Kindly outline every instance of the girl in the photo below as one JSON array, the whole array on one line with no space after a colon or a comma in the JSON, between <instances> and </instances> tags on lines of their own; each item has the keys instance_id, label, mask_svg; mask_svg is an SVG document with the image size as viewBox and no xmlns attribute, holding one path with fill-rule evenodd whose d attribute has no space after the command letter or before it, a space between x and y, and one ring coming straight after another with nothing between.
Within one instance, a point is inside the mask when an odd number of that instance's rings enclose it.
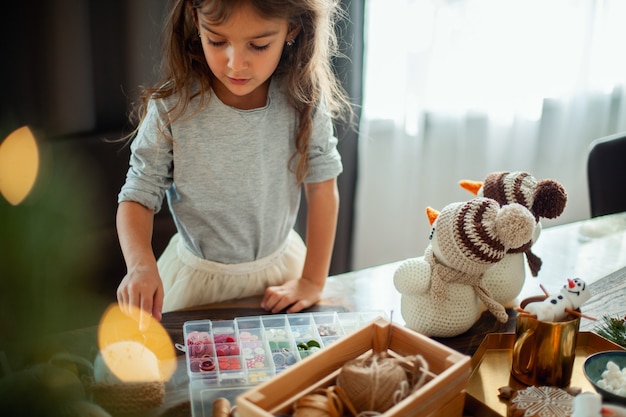
<instances>
[{"instance_id":1,"label":"girl","mask_svg":"<svg viewBox=\"0 0 626 417\"><path fill-rule=\"evenodd\" d=\"M140 328L146 328L149 314L160 321L162 312L264 293L260 307L272 312L297 312L318 302L328 273L337 222L338 198L336 179L343 169L332 128L332 118L350 115L349 102L333 74L330 60L336 49L334 23L339 11L335 0L176 0L167 19L162 81L143 92L138 111L140 121L131 146L130 168L118 198L117 228L127 271L117 290L118 305L128 314L138 310ZM157 262L151 246L153 214L159 210L165 195L178 230ZM293 229L303 184L308 205L306 245Z\"/></svg>"}]
</instances>

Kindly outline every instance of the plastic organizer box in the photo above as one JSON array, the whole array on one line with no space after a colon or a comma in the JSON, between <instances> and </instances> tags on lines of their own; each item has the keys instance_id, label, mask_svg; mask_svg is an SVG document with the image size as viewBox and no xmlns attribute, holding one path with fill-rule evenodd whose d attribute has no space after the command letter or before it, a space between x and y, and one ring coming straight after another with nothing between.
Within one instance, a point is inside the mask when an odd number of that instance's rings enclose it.
<instances>
[{"instance_id":1,"label":"plastic organizer box","mask_svg":"<svg viewBox=\"0 0 626 417\"><path fill-rule=\"evenodd\" d=\"M296 363L359 329L377 318L388 318L382 310L372 312L323 312L251 316L219 321L201 320L184 322L183 329L185 344L187 374L189 381L192 415L196 417L210 416L213 402L218 397L225 397L234 404L237 396L278 374Z\"/></svg>"},{"instance_id":2,"label":"plastic organizer box","mask_svg":"<svg viewBox=\"0 0 626 417\"><path fill-rule=\"evenodd\" d=\"M236 386L253 386L270 378L290 366L325 347L378 317L384 317L384 313L378 312L354 313L320 312L315 313L280 314L243 317L221 321L201 320L184 322L183 329L186 355L187 373L192 383L200 382L204 387L226 388Z\"/></svg>"}]
</instances>

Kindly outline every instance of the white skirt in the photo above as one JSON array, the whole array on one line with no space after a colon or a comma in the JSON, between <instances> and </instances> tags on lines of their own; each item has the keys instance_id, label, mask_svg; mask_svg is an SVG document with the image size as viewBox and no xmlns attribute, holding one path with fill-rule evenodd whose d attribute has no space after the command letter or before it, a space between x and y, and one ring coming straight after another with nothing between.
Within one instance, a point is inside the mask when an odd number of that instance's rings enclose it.
<instances>
[{"instance_id":1,"label":"white skirt","mask_svg":"<svg viewBox=\"0 0 626 417\"><path fill-rule=\"evenodd\" d=\"M306 246L298 233L292 230L283 246L273 254L255 261L237 264L224 264L205 260L194 255L182 243L178 234L174 235L158 261L158 267L164 287L164 296L163 313L186 308L263 294L267 287L282 284L289 280L301 278L306 252Z\"/></svg>"}]
</instances>

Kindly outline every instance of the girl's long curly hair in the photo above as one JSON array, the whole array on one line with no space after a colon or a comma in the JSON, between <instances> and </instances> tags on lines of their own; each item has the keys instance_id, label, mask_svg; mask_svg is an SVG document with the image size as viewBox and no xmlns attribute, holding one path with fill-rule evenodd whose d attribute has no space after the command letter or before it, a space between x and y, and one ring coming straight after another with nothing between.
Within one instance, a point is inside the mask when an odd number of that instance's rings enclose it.
<instances>
[{"instance_id":1,"label":"girl's long curly hair","mask_svg":"<svg viewBox=\"0 0 626 417\"><path fill-rule=\"evenodd\" d=\"M293 46L285 46L274 76L284 78L289 101L299 114L299 122L295 140L296 150L290 161L290 168L295 172L298 183L302 183L309 169L307 156L314 112L322 102L334 119L352 121L353 112L348 98L333 70L332 60L339 55L335 23L344 16L337 0L173 0L164 28L164 40L160 79L154 86L143 88L140 97L131 112L131 120L136 121L138 126L145 116L147 103L150 99L174 96L178 99L169 111L170 124L180 118L187 110L192 99L199 97L199 108L209 99L213 76L206 62L198 32L195 13L202 13L210 20L218 24L227 20L236 8L249 3L262 17L287 19L290 28L301 26ZM136 129L130 136L134 136Z\"/></svg>"}]
</instances>

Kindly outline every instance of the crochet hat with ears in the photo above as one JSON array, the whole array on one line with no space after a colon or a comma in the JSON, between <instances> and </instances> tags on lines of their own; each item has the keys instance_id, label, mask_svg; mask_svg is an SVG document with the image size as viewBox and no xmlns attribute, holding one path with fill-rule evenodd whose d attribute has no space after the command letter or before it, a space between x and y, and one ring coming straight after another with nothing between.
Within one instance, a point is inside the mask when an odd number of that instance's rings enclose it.
<instances>
[{"instance_id":1,"label":"crochet hat with ears","mask_svg":"<svg viewBox=\"0 0 626 417\"><path fill-rule=\"evenodd\" d=\"M441 263L459 271L471 274L482 274L493 264L503 259L508 249L520 246L531 239L535 225L535 217L521 204L514 203L501 207L495 200L482 197L476 197L467 202L452 203L445 207L438 215L433 226L436 231L431 242L433 252Z\"/></svg>"},{"instance_id":2,"label":"crochet hat with ears","mask_svg":"<svg viewBox=\"0 0 626 417\"><path fill-rule=\"evenodd\" d=\"M494 199L502 205L513 203L518 203L529 209L533 214L537 222L542 218L554 219L562 213L567 201L567 195L563 186L557 181L546 179L538 181L529 173L520 171L512 172L503 171L488 174L484 182L465 180L459 182L460 186L476 195ZM532 240L519 247L513 248L511 252L517 253L524 252L532 275L537 276L542 264L542 260L531 251Z\"/></svg>"},{"instance_id":3,"label":"crochet hat with ears","mask_svg":"<svg viewBox=\"0 0 626 417\"><path fill-rule=\"evenodd\" d=\"M503 171L488 174L483 182L464 180L458 182L462 187L476 195L494 199L502 205L513 203L518 203L529 209L535 216L537 221L542 218L554 219L563 213L567 200L567 195L564 188L559 182L549 179L537 181L531 174L522 171L510 172Z\"/></svg>"}]
</instances>

